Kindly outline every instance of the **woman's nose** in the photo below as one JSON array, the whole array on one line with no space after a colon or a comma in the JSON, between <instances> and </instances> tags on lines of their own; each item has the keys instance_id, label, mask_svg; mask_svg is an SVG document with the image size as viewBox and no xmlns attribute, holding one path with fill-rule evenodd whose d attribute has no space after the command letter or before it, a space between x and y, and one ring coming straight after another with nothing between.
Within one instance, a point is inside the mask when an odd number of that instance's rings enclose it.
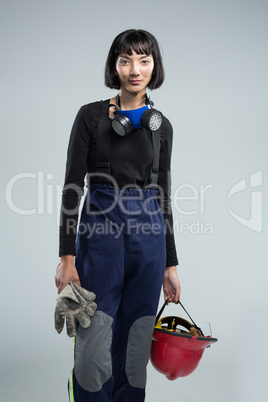
<instances>
[{"instance_id":1,"label":"woman's nose","mask_svg":"<svg viewBox=\"0 0 268 402\"><path fill-rule=\"evenodd\" d=\"M133 63L131 67L131 75L139 75L140 73L139 67L137 63Z\"/></svg>"}]
</instances>

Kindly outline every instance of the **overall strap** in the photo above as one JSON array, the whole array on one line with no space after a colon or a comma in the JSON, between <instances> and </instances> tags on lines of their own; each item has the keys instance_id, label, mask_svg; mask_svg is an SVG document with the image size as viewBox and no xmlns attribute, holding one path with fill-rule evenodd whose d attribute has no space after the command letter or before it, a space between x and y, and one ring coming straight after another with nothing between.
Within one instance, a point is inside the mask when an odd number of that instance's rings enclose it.
<instances>
[{"instance_id":1,"label":"overall strap","mask_svg":"<svg viewBox=\"0 0 268 402\"><path fill-rule=\"evenodd\" d=\"M151 188L152 187L156 187L158 182L159 169L160 149L160 129L157 130L151 133L152 137L153 155L153 163L150 169L149 174L148 180L147 187Z\"/></svg>"},{"instance_id":2,"label":"overall strap","mask_svg":"<svg viewBox=\"0 0 268 402\"><path fill-rule=\"evenodd\" d=\"M109 100L107 100L102 102L102 114L98 122L98 126L96 148L96 162L95 167L98 178L98 183L109 183L110 172L109 151L110 146L111 126L111 122L109 116ZM160 129L150 133L152 137L153 157L153 162L148 174L147 179L144 184L144 187L148 188L152 188L157 186L159 171L160 145Z\"/></svg>"},{"instance_id":3,"label":"overall strap","mask_svg":"<svg viewBox=\"0 0 268 402\"><path fill-rule=\"evenodd\" d=\"M147 187L152 188L157 186L158 181L159 169L160 147L160 127L158 130L154 131L151 132L152 137L153 155L153 163L149 170L149 174L148 174L144 184L144 187L149 188ZM154 104L146 94L146 102L145 100L146 105L150 104L153 108ZM116 102L119 107L120 109L121 107L119 94L118 93L116 97Z\"/></svg>"},{"instance_id":4,"label":"overall strap","mask_svg":"<svg viewBox=\"0 0 268 402\"><path fill-rule=\"evenodd\" d=\"M110 170L109 153L110 143L110 135L111 123L109 117L109 100L107 100L102 102L102 114L98 122L98 126L96 148L96 163L95 167L97 175L99 174L98 181L105 183L109 182Z\"/></svg>"}]
</instances>

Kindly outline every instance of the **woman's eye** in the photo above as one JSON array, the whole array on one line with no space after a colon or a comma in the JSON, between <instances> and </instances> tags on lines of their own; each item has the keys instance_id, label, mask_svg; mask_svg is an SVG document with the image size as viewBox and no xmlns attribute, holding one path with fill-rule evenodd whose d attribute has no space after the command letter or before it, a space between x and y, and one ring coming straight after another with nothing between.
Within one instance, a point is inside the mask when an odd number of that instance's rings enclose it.
<instances>
[{"instance_id":1,"label":"woman's eye","mask_svg":"<svg viewBox=\"0 0 268 402\"><path fill-rule=\"evenodd\" d=\"M142 64L146 65L149 64L149 60L144 60L143 59Z\"/></svg>"},{"instance_id":2,"label":"woman's eye","mask_svg":"<svg viewBox=\"0 0 268 402\"><path fill-rule=\"evenodd\" d=\"M124 65L128 64L128 60L120 60L120 64L123 65Z\"/></svg>"}]
</instances>

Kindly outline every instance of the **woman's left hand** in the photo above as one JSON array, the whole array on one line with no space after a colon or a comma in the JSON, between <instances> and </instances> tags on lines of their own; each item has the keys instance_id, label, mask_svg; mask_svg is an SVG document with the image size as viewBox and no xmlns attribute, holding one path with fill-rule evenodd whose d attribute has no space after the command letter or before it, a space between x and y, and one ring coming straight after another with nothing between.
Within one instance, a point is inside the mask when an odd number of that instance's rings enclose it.
<instances>
[{"instance_id":1,"label":"woman's left hand","mask_svg":"<svg viewBox=\"0 0 268 402\"><path fill-rule=\"evenodd\" d=\"M181 288L180 290L180 284L177 273L177 268L176 266L166 267L165 271L163 283L163 287L164 295L165 300L170 297L169 303L170 302L172 302L177 304L179 301Z\"/></svg>"}]
</instances>

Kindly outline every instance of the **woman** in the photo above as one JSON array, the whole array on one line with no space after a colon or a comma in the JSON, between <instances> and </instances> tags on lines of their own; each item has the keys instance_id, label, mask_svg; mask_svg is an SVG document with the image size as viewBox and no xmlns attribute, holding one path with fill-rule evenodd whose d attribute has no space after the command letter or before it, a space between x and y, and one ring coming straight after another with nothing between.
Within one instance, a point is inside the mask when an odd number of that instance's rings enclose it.
<instances>
[{"instance_id":1,"label":"woman","mask_svg":"<svg viewBox=\"0 0 268 402\"><path fill-rule=\"evenodd\" d=\"M144 115L140 118L138 113L153 114L152 105L146 94L146 90L159 88L165 79L159 46L154 36L143 30L130 30L121 33L114 40L109 52L105 69L105 86L119 90L118 95L109 100L91 103L81 108L74 123L69 144L62 204L60 239L60 252L61 262L57 269L55 280L59 294L70 281L96 294L97 309L90 328L84 329L78 326L75 341L75 361L70 380L69 395L71 401L120 401L137 402L144 401L145 395L146 371L156 311L162 284L165 298L171 297L170 301L177 302L180 294L180 286L176 271L177 259L172 228L172 214L170 204L170 163L172 143L172 128L170 122L159 113L154 114L151 126L144 127ZM78 208L84 184L84 177L87 172L88 193L85 199L77 233ZM122 135L121 126L116 119L129 113L131 124L127 129L129 135Z\"/></svg>"}]
</instances>

